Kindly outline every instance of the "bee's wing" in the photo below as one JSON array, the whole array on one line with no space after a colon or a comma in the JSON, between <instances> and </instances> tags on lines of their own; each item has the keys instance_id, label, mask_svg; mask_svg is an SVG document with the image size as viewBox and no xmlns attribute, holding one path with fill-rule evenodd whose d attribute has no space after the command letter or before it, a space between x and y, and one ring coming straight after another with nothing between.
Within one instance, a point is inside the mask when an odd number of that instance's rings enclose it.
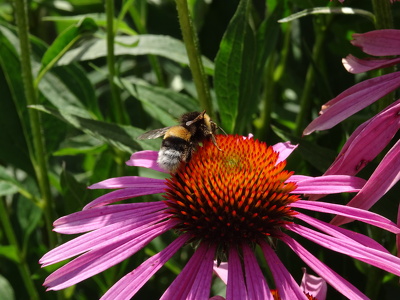
<instances>
[{"instance_id":1,"label":"bee's wing","mask_svg":"<svg viewBox=\"0 0 400 300\"><path fill-rule=\"evenodd\" d=\"M155 129L144 133L138 137L136 138L139 140L150 139L154 139L163 136L172 126L171 127L167 127L163 128Z\"/></svg>"}]
</instances>

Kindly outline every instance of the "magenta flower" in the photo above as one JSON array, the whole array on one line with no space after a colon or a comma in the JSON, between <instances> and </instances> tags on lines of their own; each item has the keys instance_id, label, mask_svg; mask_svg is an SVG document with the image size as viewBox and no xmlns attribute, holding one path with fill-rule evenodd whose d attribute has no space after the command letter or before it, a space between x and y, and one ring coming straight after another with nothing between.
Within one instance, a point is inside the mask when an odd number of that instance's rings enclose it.
<instances>
[{"instance_id":1,"label":"magenta flower","mask_svg":"<svg viewBox=\"0 0 400 300\"><path fill-rule=\"evenodd\" d=\"M44 284L50 290L59 290L75 284L103 271L130 257L159 235L171 230L180 234L171 244L123 277L108 290L102 299L129 299L182 247L189 242L199 246L182 271L164 293L161 299L209 299L214 261L228 261L228 273L226 299L273 299L272 295L255 256L255 247L259 247L272 274L281 299L307 299L302 290L280 260L272 245L282 241L319 276L349 299L368 299L359 290L305 249L296 239L298 235L326 248L349 256L400 276L400 258L392 255L378 243L368 237L324 222L307 215L307 211L340 215L364 222L398 234L400 230L394 223L381 216L361 209L335 204L301 200L299 194L325 194L360 191L366 181L355 177L332 175L312 178L284 170L285 160L296 147L288 143L281 143L271 147L257 140L235 136L217 136L217 144L223 151L218 150L211 141L207 141L195 153L189 163L182 165L175 174L164 180L133 176L109 179L90 186L94 189L102 188L117 189L92 201L82 211L61 218L54 222L55 231L65 234L86 233L48 252L40 261L44 267L71 258L75 258L48 276ZM127 164L160 170L156 163L157 151L142 151L132 155ZM107 205L121 200L163 192L164 201Z\"/></svg>"},{"instance_id":2,"label":"magenta flower","mask_svg":"<svg viewBox=\"0 0 400 300\"><path fill-rule=\"evenodd\" d=\"M349 138L336 159L324 175L342 174L355 175L380 153L391 141L400 128L400 100L398 100L358 127ZM305 136L316 130L322 130L329 129L348 117L371 104L400 86L400 71L367 80L355 85L328 102L322 107L321 115L310 123L304 131ZM381 162L365 186L347 205L369 210L400 178L400 145L396 143ZM400 30L378 30L360 34L354 34L352 44L360 48L368 54L379 56L400 55ZM399 58L392 59L358 59L350 55L343 60L344 65L350 73L358 73L389 66L400 62ZM341 225L351 220L342 216L338 216L331 222L336 225ZM309 198L315 200L317 196Z\"/></svg>"}]
</instances>

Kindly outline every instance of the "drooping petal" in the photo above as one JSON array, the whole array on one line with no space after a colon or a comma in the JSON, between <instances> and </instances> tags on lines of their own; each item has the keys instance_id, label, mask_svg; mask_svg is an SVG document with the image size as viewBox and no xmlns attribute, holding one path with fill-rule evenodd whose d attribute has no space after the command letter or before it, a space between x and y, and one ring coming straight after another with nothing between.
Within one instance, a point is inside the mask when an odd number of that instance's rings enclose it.
<instances>
[{"instance_id":1,"label":"drooping petal","mask_svg":"<svg viewBox=\"0 0 400 300\"><path fill-rule=\"evenodd\" d=\"M226 294L226 300L230 300L241 299L245 300L249 299L247 294L245 282L244 278L240 259L236 249L232 246L229 251L228 266L228 280Z\"/></svg>"},{"instance_id":2,"label":"drooping petal","mask_svg":"<svg viewBox=\"0 0 400 300\"><path fill-rule=\"evenodd\" d=\"M160 187L156 188L152 187L142 187L140 188L127 188L114 191L108 193L104 195L97 198L86 205L82 210L87 210L96 207L105 206L105 205L132 198L145 195L149 195L161 193L165 192L165 187Z\"/></svg>"},{"instance_id":3,"label":"drooping petal","mask_svg":"<svg viewBox=\"0 0 400 300\"><path fill-rule=\"evenodd\" d=\"M196 273L196 277L193 285L186 299L201 300L201 299L208 300L211 288L212 279L213 259L215 255L215 246L212 246L207 249L207 252L204 257L201 258L201 262L199 270Z\"/></svg>"},{"instance_id":4,"label":"drooping petal","mask_svg":"<svg viewBox=\"0 0 400 300\"><path fill-rule=\"evenodd\" d=\"M301 281L301 287L304 292L309 294L313 296L315 298L319 300L324 300L326 299L327 289L327 285L325 280L321 277L314 276L307 273L306 268L302 268L303 273L303 277Z\"/></svg>"},{"instance_id":5,"label":"drooping petal","mask_svg":"<svg viewBox=\"0 0 400 300\"><path fill-rule=\"evenodd\" d=\"M363 188L347 205L352 207L356 207L364 209L369 209L388 191L399 181L400 177L400 139L390 150L382 160L369 179ZM347 223L351 220L338 216L332 220L331 224L339 225Z\"/></svg>"},{"instance_id":6,"label":"drooping petal","mask_svg":"<svg viewBox=\"0 0 400 300\"><path fill-rule=\"evenodd\" d=\"M243 252L243 256L246 279L246 285L249 299L260 300L273 300L273 297L268 286L264 276L261 271L258 263L253 251L246 243L242 245Z\"/></svg>"},{"instance_id":7,"label":"drooping petal","mask_svg":"<svg viewBox=\"0 0 400 300\"><path fill-rule=\"evenodd\" d=\"M396 72L366 80L351 87L334 98L325 104L320 116L311 122L306 128L303 133L305 136L316 130L323 130L331 128L350 116L373 103L385 95L391 92L400 86L400 72Z\"/></svg>"},{"instance_id":8,"label":"drooping petal","mask_svg":"<svg viewBox=\"0 0 400 300\"><path fill-rule=\"evenodd\" d=\"M382 68L385 68L400 63L400 58L388 59L360 59L350 54L345 58L342 59L342 63L345 68L349 73L356 74Z\"/></svg>"},{"instance_id":9,"label":"drooping petal","mask_svg":"<svg viewBox=\"0 0 400 300\"><path fill-rule=\"evenodd\" d=\"M115 265L138 251L156 237L176 226L176 222L168 221L167 222L161 223L151 226L140 232L142 234L132 239L128 238L98 249L90 251L80 256L57 270L47 277L43 285L49 288L46 290L59 290L71 286L105 270Z\"/></svg>"},{"instance_id":10,"label":"drooping petal","mask_svg":"<svg viewBox=\"0 0 400 300\"><path fill-rule=\"evenodd\" d=\"M281 299L302 299L307 300L307 298L303 292L297 284L291 275L282 263L278 257L268 244L264 242L261 242L260 245L263 251L264 256L274 278L275 284Z\"/></svg>"},{"instance_id":11,"label":"drooping petal","mask_svg":"<svg viewBox=\"0 0 400 300\"><path fill-rule=\"evenodd\" d=\"M297 188L291 193L300 194L327 194L347 192L357 192L365 185L366 181L361 178L345 175L330 175L326 176L315 177L310 179L302 180L296 182ZM291 176L286 182L291 182Z\"/></svg>"},{"instance_id":12,"label":"drooping petal","mask_svg":"<svg viewBox=\"0 0 400 300\"><path fill-rule=\"evenodd\" d=\"M300 208L326 213L336 214L340 216L343 216L379 227L394 233L396 234L400 232L400 229L391 221L384 217L369 211L362 209L337 204L315 201L310 201L300 200L291 204L291 208Z\"/></svg>"},{"instance_id":13,"label":"drooping petal","mask_svg":"<svg viewBox=\"0 0 400 300\"><path fill-rule=\"evenodd\" d=\"M122 300L129 299L134 296L141 287L164 265L190 238L189 234L185 234L180 236L164 249L151 257L134 270L124 276L107 291L100 300Z\"/></svg>"},{"instance_id":14,"label":"drooping petal","mask_svg":"<svg viewBox=\"0 0 400 300\"><path fill-rule=\"evenodd\" d=\"M159 172L168 173L157 164L158 153L157 151L145 150L147 151L142 151L133 153L130 158L126 163L129 166L135 166L149 168Z\"/></svg>"},{"instance_id":15,"label":"drooping petal","mask_svg":"<svg viewBox=\"0 0 400 300\"><path fill-rule=\"evenodd\" d=\"M353 39L351 42L353 45L359 47L364 52L370 55L379 56L385 56L400 55L400 30L390 29L385 29L381 30L376 30L360 34L352 34Z\"/></svg>"},{"instance_id":16,"label":"drooping petal","mask_svg":"<svg viewBox=\"0 0 400 300\"><path fill-rule=\"evenodd\" d=\"M276 162L277 164L284 160L286 160L289 156L298 146L299 145L294 145L289 142L286 142L282 143L278 143L272 146L273 150L280 153L279 154L277 162Z\"/></svg>"},{"instance_id":17,"label":"drooping petal","mask_svg":"<svg viewBox=\"0 0 400 300\"><path fill-rule=\"evenodd\" d=\"M158 212L166 208L165 202L158 201L160 202L152 202L134 203L113 205L111 206L97 207L92 209L81 211L59 218L53 223L55 232L66 234L74 234L86 232L119 222L121 222L129 218L132 222L147 218L154 213L164 213L167 218L169 216L164 211Z\"/></svg>"},{"instance_id":18,"label":"drooping petal","mask_svg":"<svg viewBox=\"0 0 400 300\"><path fill-rule=\"evenodd\" d=\"M368 163L376 157L388 144L392 139L400 127L400 117L399 113L400 105L400 99L399 99L372 118L359 126L348 139L335 161L323 175L332 175L336 174L349 175L355 175Z\"/></svg>"},{"instance_id":19,"label":"drooping petal","mask_svg":"<svg viewBox=\"0 0 400 300\"><path fill-rule=\"evenodd\" d=\"M165 180L161 179L148 178L144 177L136 176L125 176L123 177L111 178L97 183L92 185L87 188L92 189L109 189L132 188L139 188L143 187L150 188L165 188Z\"/></svg>"},{"instance_id":20,"label":"drooping petal","mask_svg":"<svg viewBox=\"0 0 400 300\"><path fill-rule=\"evenodd\" d=\"M345 279L338 274L314 256L301 245L294 239L290 237L285 234L282 234L282 241L286 243L312 270L327 281L334 288L349 299L361 299L366 300L369 298L361 293L357 288L352 285Z\"/></svg>"},{"instance_id":21,"label":"drooping petal","mask_svg":"<svg viewBox=\"0 0 400 300\"><path fill-rule=\"evenodd\" d=\"M377 250L385 252L390 253L390 252L377 242L369 237L359 233L332 225L298 212L295 217L302 220L312 226L332 236L339 237L345 239L347 239L352 242L357 242L365 246L377 249Z\"/></svg>"},{"instance_id":22,"label":"drooping petal","mask_svg":"<svg viewBox=\"0 0 400 300\"><path fill-rule=\"evenodd\" d=\"M394 274L398 276L400 275L400 258L397 257L386 252L380 251L376 249L367 247L356 242L350 242L346 239L336 238L316 231L297 224L289 224L285 227L309 240L326 248L349 256Z\"/></svg>"},{"instance_id":23,"label":"drooping petal","mask_svg":"<svg viewBox=\"0 0 400 300\"><path fill-rule=\"evenodd\" d=\"M167 289L159 300L166 300L175 299L173 300L197 299L197 298L189 297L189 295L194 287L195 291L197 288L193 286L198 284L202 286L199 288L209 288L205 291L202 292L207 295L200 298L200 300L209 298L211 280L213 261L213 257L215 253L215 247L210 247L206 244L201 244L190 259L184 268L169 287ZM208 271L209 275L205 286L196 280L198 275L200 272L203 274ZM201 268L205 266L205 270ZM198 271L202 269L202 271Z\"/></svg>"},{"instance_id":24,"label":"drooping petal","mask_svg":"<svg viewBox=\"0 0 400 300\"><path fill-rule=\"evenodd\" d=\"M44 255L40 261L42 267L59 262L91 250L105 248L120 241L128 239L133 239L141 234L148 231L150 226L163 220L166 217L162 215L160 216L152 216L148 219L144 218L138 222L133 222L129 219L126 219L125 222L116 223L82 235L63 244L53 249Z\"/></svg>"}]
</instances>

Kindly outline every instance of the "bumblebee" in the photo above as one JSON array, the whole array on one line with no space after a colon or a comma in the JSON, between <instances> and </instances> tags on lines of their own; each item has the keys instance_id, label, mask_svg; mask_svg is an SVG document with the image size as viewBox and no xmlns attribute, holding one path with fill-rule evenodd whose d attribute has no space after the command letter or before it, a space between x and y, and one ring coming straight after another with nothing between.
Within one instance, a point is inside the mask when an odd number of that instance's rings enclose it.
<instances>
[{"instance_id":1,"label":"bumblebee","mask_svg":"<svg viewBox=\"0 0 400 300\"><path fill-rule=\"evenodd\" d=\"M206 139L211 139L214 144L219 149L214 135L217 129L219 128L216 123L212 121L210 117L204 112L190 112L182 115L179 120L179 125L152 130L143 134L138 137L139 140L148 139L153 139L164 136L158 156L157 162L160 167L171 173L175 173L182 162L188 162L199 144Z\"/></svg>"}]
</instances>

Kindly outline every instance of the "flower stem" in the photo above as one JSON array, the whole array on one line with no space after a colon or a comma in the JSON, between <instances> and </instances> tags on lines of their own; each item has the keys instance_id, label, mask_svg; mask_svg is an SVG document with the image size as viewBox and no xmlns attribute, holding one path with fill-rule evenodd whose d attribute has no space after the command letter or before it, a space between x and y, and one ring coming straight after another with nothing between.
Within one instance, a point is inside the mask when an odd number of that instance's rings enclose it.
<instances>
[{"instance_id":1,"label":"flower stem","mask_svg":"<svg viewBox=\"0 0 400 300\"><path fill-rule=\"evenodd\" d=\"M4 230L4 232L11 246L15 247L15 252L17 253L18 261L16 262L18 269L23 281L29 295L29 299L39 299L39 296L34 284L25 256L22 252L18 244L17 239L12 227L7 210L4 203L4 199L2 197L0 200L0 220Z\"/></svg>"},{"instance_id":2,"label":"flower stem","mask_svg":"<svg viewBox=\"0 0 400 300\"><path fill-rule=\"evenodd\" d=\"M211 98L207 77L205 73L200 54L197 36L195 32L193 23L190 16L188 6L187 0L176 0L176 5L181 29L183 38L186 48L189 60L189 63L201 107L205 109L212 118L213 114Z\"/></svg>"},{"instance_id":3,"label":"flower stem","mask_svg":"<svg viewBox=\"0 0 400 300\"><path fill-rule=\"evenodd\" d=\"M309 117L312 100L311 93L312 89L315 84L316 71L315 70L315 64L317 64L320 58L322 47L324 43L326 30L328 21L327 20L326 24L316 24L316 38L312 53L312 61L307 69L306 78L304 86L303 92L300 99L300 110L296 118L296 123L295 132L294 132L296 136L300 136L304 128L305 123ZM327 18L329 19L332 17L328 16ZM322 20L322 17L319 18Z\"/></svg>"},{"instance_id":4,"label":"flower stem","mask_svg":"<svg viewBox=\"0 0 400 300\"><path fill-rule=\"evenodd\" d=\"M372 0L372 4L375 17L375 25L376 29L389 29L394 28L392 12L391 4L389 0L381 1L383 0ZM389 105L394 101L394 92L392 92L383 97L378 103L377 113L382 110ZM380 75L383 75L391 73L395 71L395 67L392 66L387 68L380 70Z\"/></svg>"},{"instance_id":5,"label":"flower stem","mask_svg":"<svg viewBox=\"0 0 400 300\"><path fill-rule=\"evenodd\" d=\"M55 236L52 230L52 223L54 219L53 210L48 173L48 168L46 158L44 138L43 138L39 111L33 109L29 109L29 121L32 133L33 145L33 149L29 147L31 161L34 167L42 199L40 205L43 208L50 247L55 247ZM17 25L19 37L21 68L24 89L27 105L34 105L38 104L38 92L34 87L34 83L32 73L29 37L28 20L26 2L23 0L16 0L15 4ZM31 144L29 140L27 145Z\"/></svg>"},{"instance_id":6,"label":"flower stem","mask_svg":"<svg viewBox=\"0 0 400 300\"><path fill-rule=\"evenodd\" d=\"M105 7L107 24L106 28L107 38L107 61L109 82L111 94L111 100L112 110L114 114L114 122L121 124L127 124L128 122L127 117L124 113L122 101L121 101L118 88L114 82L114 78L116 75L115 65L114 44L114 39L115 35L114 30L114 0L105 0Z\"/></svg>"}]
</instances>

